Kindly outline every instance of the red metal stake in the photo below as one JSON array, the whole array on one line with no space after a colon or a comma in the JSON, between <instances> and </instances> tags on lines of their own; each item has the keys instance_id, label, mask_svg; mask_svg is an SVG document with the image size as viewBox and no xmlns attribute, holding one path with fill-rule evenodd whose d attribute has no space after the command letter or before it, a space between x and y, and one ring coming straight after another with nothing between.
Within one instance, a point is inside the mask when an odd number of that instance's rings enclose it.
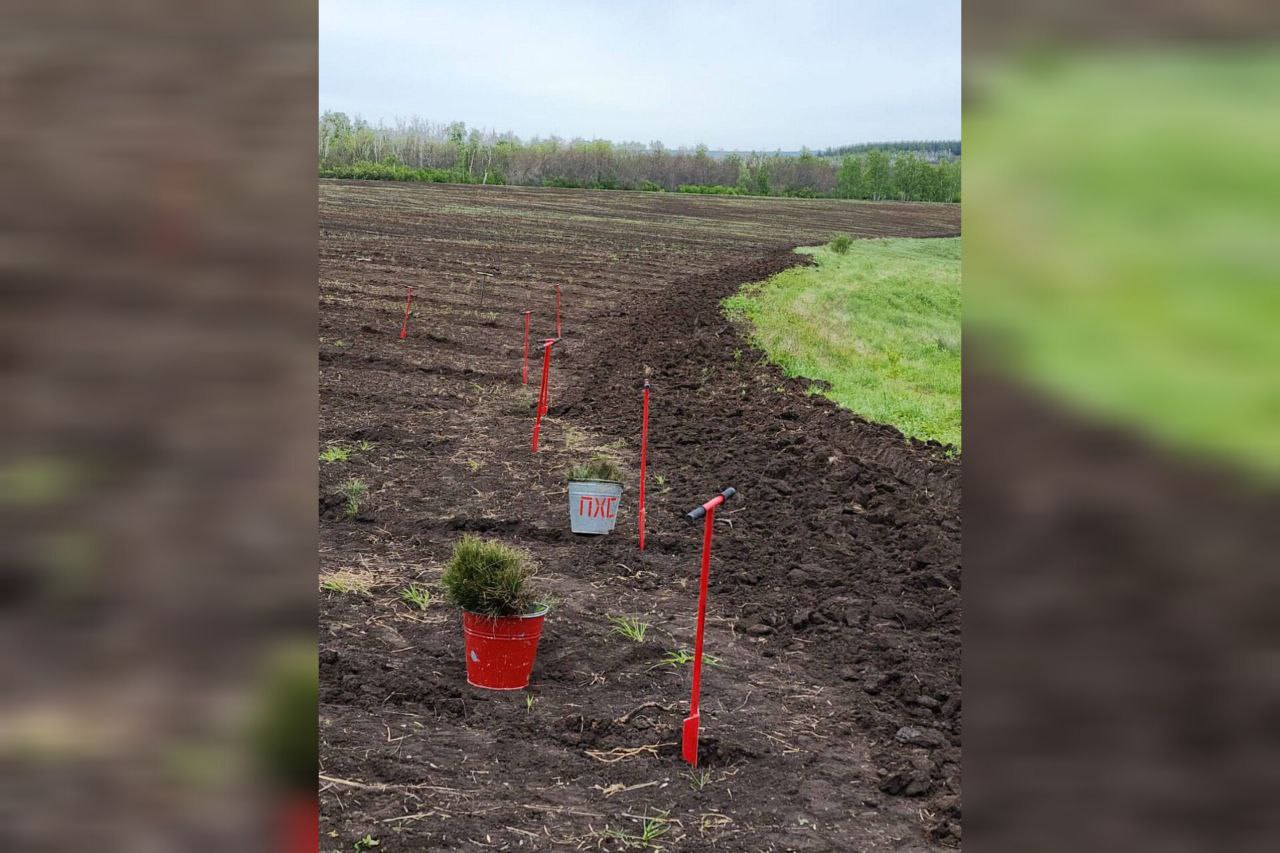
<instances>
[{"instance_id":1,"label":"red metal stake","mask_svg":"<svg viewBox=\"0 0 1280 853\"><path fill-rule=\"evenodd\" d=\"M544 351L541 386L532 437L532 453L538 452L541 419L547 413L547 405L549 381L549 369L552 345L556 342L556 339L545 339L544 344Z\"/></svg>"},{"instance_id":2,"label":"red metal stake","mask_svg":"<svg viewBox=\"0 0 1280 853\"><path fill-rule=\"evenodd\" d=\"M650 391L649 380L645 379L643 389L642 427L640 455L639 490L638 518L639 534L639 550L644 551L645 535L645 506L646 456L649 413L649 397Z\"/></svg>"},{"instance_id":3,"label":"red metal stake","mask_svg":"<svg viewBox=\"0 0 1280 853\"><path fill-rule=\"evenodd\" d=\"M560 308L561 296L561 289L559 285L556 286L556 326L557 338L562 337Z\"/></svg>"},{"instance_id":4,"label":"red metal stake","mask_svg":"<svg viewBox=\"0 0 1280 853\"><path fill-rule=\"evenodd\" d=\"M410 313L410 308L413 294L413 290L412 286L407 286L407 295L406 306L402 328L399 337L402 340L406 339L408 333L407 326Z\"/></svg>"},{"instance_id":5,"label":"red metal stake","mask_svg":"<svg viewBox=\"0 0 1280 853\"><path fill-rule=\"evenodd\" d=\"M528 385L528 365L529 345L530 323L532 311L524 311L524 332L523 355L522 378L522 384Z\"/></svg>"},{"instance_id":6,"label":"red metal stake","mask_svg":"<svg viewBox=\"0 0 1280 853\"><path fill-rule=\"evenodd\" d=\"M696 767L698 753L700 686L706 604L708 595L708 584L715 509L737 493L735 489L727 488L722 493L686 515L690 521L696 521L701 517L705 517L701 570L699 602L695 644L690 715L684 720L682 738L682 755L685 761Z\"/></svg>"}]
</instances>

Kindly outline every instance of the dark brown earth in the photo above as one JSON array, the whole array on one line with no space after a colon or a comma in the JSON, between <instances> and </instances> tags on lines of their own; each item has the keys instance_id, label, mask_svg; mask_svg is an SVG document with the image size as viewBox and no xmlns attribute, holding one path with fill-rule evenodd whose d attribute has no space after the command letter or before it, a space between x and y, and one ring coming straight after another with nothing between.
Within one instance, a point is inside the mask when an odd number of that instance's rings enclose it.
<instances>
[{"instance_id":1,"label":"dark brown earth","mask_svg":"<svg viewBox=\"0 0 1280 853\"><path fill-rule=\"evenodd\" d=\"M937 447L907 441L893 428L868 424L782 376L723 319L717 300L804 259L789 248L826 241L834 234L939 236L959 233L957 206L680 197L657 194L321 182L321 439L325 445L373 442L373 448L321 467L321 573L370 591L321 594L322 849L345 850L368 833L385 849L625 849L649 825L662 849L786 850L915 849L958 844L960 816L960 468ZM542 583L555 597L529 691L511 694L481 692L465 684L460 616L437 600L419 613L398 600L397 591L412 580L433 589L452 543L464 531L478 531L530 549L539 562ZM740 493L718 516L706 648L720 663L705 669L700 773L692 773L678 755L678 727L688 708L688 669L657 665L665 652L692 646L700 531L682 521L683 513L728 485ZM564 470L597 451L613 455L628 469L623 514L614 535L588 540L568 533ZM564 340L555 357L542 453L528 452L533 395L519 383L520 309L534 309L535 337L553 332L554 284L564 286ZM648 549L637 551L634 513L641 385L645 368L652 374ZM365 481L370 493L351 520L336 495L349 477ZM637 616L651 626L642 644L610 632L612 615ZM397 340L407 284L416 287L410 339Z\"/></svg>"}]
</instances>

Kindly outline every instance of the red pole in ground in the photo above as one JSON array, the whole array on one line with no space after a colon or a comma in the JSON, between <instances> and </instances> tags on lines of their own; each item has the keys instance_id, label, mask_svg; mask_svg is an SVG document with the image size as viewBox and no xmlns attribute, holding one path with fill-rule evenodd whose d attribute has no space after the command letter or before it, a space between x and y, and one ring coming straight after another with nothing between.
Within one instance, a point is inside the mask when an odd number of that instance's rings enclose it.
<instances>
[{"instance_id":1,"label":"red pole in ground","mask_svg":"<svg viewBox=\"0 0 1280 853\"><path fill-rule=\"evenodd\" d=\"M563 337L562 336L560 306L561 298L561 289L559 285L556 286L556 326L557 338Z\"/></svg>"},{"instance_id":2,"label":"red pole in ground","mask_svg":"<svg viewBox=\"0 0 1280 853\"><path fill-rule=\"evenodd\" d=\"M407 286L407 295L406 306L402 328L399 337L402 340L406 339L408 333L407 328L413 292L412 286Z\"/></svg>"},{"instance_id":3,"label":"red pole in ground","mask_svg":"<svg viewBox=\"0 0 1280 853\"><path fill-rule=\"evenodd\" d=\"M544 358L539 401L539 409L538 413L539 417L543 416L547 413L549 404L549 369L551 349L554 341L547 338L544 342Z\"/></svg>"},{"instance_id":4,"label":"red pole in ground","mask_svg":"<svg viewBox=\"0 0 1280 853\"><path fill-rule=\"evenodd\" d=\"M541 386L532 437L532 453L538 452L541 420L547 411L549 380L549 369L551 353L551 348L557 339L545 339L544 344L544 351Z\"/></svg>"},{"instance_id":5,"label":"red pole in ground","mask_svg":"<svg viewBox=\"0 0 1280 853\"><path fill-rule=\"evenodd\" d=\"M646 471L646 456L649 410L649 395L650 391L649 380L645 379L643 389L642 426L640 453L638 521L639 531L639 550L644 551L645 533L645 493Z\"/></svg>"},{"instance_id":6,"label":"red pole in ground","mask_svg":"<svg viewBox=\"0 0 1280 853\"><path fill-rule=\"evenodd\" d=\"M524 332L523 355L522 378L522 384L528 385L528 368L529 340L531 311L524 311Z\"/></svg>"},{"instance_id":7,"label":"red pole in ground","mask_svg":"<svg viewBox=\"0 0 1280 853\"><path fill-rule=\"evenodd\" d=\"M682 742L682 757L691 765L696 766L698 750L700 686L706 604L708 595L708 584L715 509L736 494L736 489L727 488L719 495L687 514L686 518L693 522L705 517L701 570L699 601L693 666L693 681L689 716L684 720Z\"/></svg>"}]
</instances>

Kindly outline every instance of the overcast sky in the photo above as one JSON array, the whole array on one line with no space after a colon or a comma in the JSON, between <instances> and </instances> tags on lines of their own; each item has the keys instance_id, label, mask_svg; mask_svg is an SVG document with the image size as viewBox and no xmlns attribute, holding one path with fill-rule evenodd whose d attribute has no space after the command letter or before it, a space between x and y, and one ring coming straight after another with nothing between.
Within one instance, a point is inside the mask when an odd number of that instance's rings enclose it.
<instances>
[{"instance_id":1,"label":"overcast sky","mask_svg":"<svg viewBox=\"0 0 1280 853\"><path fill-rule=\"evenodd\" d=\"M531 136L583 137L692 146L702 141L714 149L794 150L868 141L959 138L961 86L960 0L510 0L320 0L320 110L339 110L374 121L414 116Z\"/></svg>"}]
</instances>

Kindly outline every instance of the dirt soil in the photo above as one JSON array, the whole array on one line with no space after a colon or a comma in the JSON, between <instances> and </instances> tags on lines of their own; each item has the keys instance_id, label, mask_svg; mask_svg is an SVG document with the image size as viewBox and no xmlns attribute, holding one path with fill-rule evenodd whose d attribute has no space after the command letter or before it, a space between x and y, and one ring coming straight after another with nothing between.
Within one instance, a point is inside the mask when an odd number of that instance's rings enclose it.
<instances>
[{"instance_id":1,"label":"dirt soil","mask_svg":"<svg viewBox=\"0 0 1280 853\"><path fill-rule=\"evenodd\" d=\"M779 373L721 315L719 299L804 259L789 250L834 236L952 236L959 232L958 206L684 197L666 194L321 182L321 442L357 447L348 460L321 464L321 575L352 590L320 592L322 850L345 850L368 833L385 849L629 849L648 831L656 850L899 850L956 846L960 837L960 469L939 447L906 440L893 428L866 423ZM526 547L540 563L540 582L554 597L529 690L507 694L473 689L465 682L460 615L440 602L437 580L455 538L472 530ZM664 653L693 647L700 532L682 514L729 485L739 495L718 514L705 648L718 664L704 668L700 767L695 773L679 757L679 728L689 702L689 666L662 665ZM622 514L614 534L589 539L568 533L565 469L600 451L615 457L627 471ZM527 389L520 382L521 309L534 309L534 337L554 333L554 285L562 284L564 338L552 360L550 409L538 455L529 453L536 370ZM647 367L652 383L647 550L637 551L635 511L641 384ZM613 631L610 616L633 616L651 625L639 644ZM436 594L425 611L412 610L396 593L413 580ZM353 518L340 491L350 478L369 486ZM416 288L410 337L398 340L407 284Z\"/></svg>"}]
</instances>

